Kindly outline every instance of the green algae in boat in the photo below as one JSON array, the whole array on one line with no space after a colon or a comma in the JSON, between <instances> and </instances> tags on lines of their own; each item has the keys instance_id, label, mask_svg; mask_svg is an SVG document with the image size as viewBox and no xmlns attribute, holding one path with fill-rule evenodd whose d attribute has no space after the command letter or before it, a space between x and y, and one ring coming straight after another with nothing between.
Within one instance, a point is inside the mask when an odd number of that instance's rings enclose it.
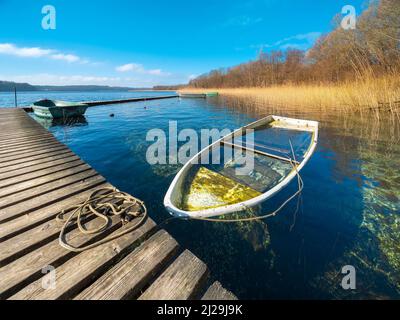
<instances>
[{"instance_id":1,"label":"green algae in boat","mask_svg":"<svg viewBox=\"0 0 400 320\"><path fill-rule=\"evenodd\" d=\"M36 116L43 118L54 119L67 118L72 117L83 116L88 108L88 105L81 103L52 100L44 99L46 100L41 100L34 103L31 106Z\"/></svg>"},{"instance_id":2,"label":"green algae in boat","mask_svg":"<svg viewBox=\"0 0 400 320\"><path fill-rule=\"evenodd\" d=\"M294 179L306 164L316 149L318 138L318 122L274 116L269 116L239 129L213 143L195 156L184 166L176 176L166 194L164 201L164 207L174 216L185 218L207 218L246 211L259 205L280 191ZM248 166L229 154L228 149L232 154L245 152L253 159L252 166L246 172L238 170ZM215 151L219 151L220 159L217 163L212 162L202 164L202 160L208 158Z\"/></svg>"},{"instance_id":3,"label":"green algae in boat","mask_svg":"<svg viewBox=\"0 0 400 320\"><path fill-rule=\"evenodd\" d=\"M247 186L222 175L216 172L210 170L204 167L200 167L191 184L187 194L184 195L182 203L182 208L189 211L194 211L212 208L214 208L228 204L246 201L262 194L261 193Z\"/></svg>"}]
</instances>

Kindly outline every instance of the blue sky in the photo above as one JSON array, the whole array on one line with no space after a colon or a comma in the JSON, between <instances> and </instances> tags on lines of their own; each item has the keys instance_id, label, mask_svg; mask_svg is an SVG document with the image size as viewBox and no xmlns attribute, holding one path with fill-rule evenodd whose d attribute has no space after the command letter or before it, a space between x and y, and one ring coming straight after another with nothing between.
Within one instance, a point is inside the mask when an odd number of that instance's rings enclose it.
<instances>
[{"instance_id":1,"label":"blue sky","mask_svg":"<svg viewBox=\"0 0 400 320\"><path fill-rule=\"evenodd\" d=\"M355 5L358 15L361 11L363 0L233 0L173 1L99 0L95 1L59 0L0 0L0 79L37 84L99 84L147 87L159 84L169 84L186 83L190 78L220 67L228 67L254 59L262 46L267 50L291 47L307 49L321 33L329 32L332 27L332 19L346 5ZM44 30L41 25L43 16L42 7L46 5L53 5L56 10L56 30Z\"/></svg>"}]
</instances>

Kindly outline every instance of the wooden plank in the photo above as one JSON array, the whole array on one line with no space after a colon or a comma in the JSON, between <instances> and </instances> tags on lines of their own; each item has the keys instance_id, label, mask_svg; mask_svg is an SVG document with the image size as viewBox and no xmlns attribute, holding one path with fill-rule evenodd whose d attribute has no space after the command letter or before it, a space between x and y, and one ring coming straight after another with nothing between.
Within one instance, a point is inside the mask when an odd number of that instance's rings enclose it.
<instances>
[{"instance_id":1,"label":"wooden plank","mask_svg":"<svg viewBox=\"0 0 400 320\"><path fill-rule=\"evenodd\" d=\"M9 221L29 212L36 209L39 209L49 204L54 203L58 199L51 196L59 190L65 187L69 188L73 183L83 183L85 180L98 175L94 170L87 170L79 173L39 187L30 189L27 191L13 196L0 199L0 224Z\"/></svg>"},{"instance_id":2,"label":"wooden plank","mask_svg":"<svg viewBox=\"0 0 400 320\"><path fill-rule=\"evenodd\" d=\"M94 283L77 296L74 300L114 300L129 299L138 295L144 286L151 281L154 277L168 262L176 253L178 249L178 244L166 231L161 230L146 241L139 247L101 277Z\"/></svg>"},{"instance_id":3,"label":"wooden plank","mask_svg":"<svg viewBox=\"0 0 400 320\"><path fill-rule=\"evenodd\" d=\"M23 129L27 129L34 128L40 130L45 130L43 126L42 126L31 118L29 117L18 116L11 119L6 117L1 119L0 120L4 127L8 127L12 125L13 125L17 127L19 131L23 131ZM5 134L10 135L16 132L12 131L5 131Z\"/></svg>"},{"instance_id":4,"label":"wooden plank","mask_svg":"<svg viewBox=\"0 0 400 320\"><path fill-rule=\"evenodd\" d=\"M0 180L2 184L4 180L10 181L8 180L14 178L24 176L25 179L27 179L28 175L38 172L44 172L44 171L60 165L79 160L81 159L78 156L70 154L72 155L51 161L47 162L40 162L39 164L26 167L3 173L0 173Z\"/></svg>"},{"instance_id":5,"label":"wooden plank","mask_svg":"<svg viewBox=\"0 0 400 320\"><path fill-rule=\"evenodd\" d=\"M105 180L103 176L98 175L81 182L76 183L48 194L50 198L56 200L44 204L44 206L37 209L32 209L14 219L1 224L0 231L0 242L8 239L55 217L58 212L74 204L83 200L84 194L81 193L96 187L111 187L111 184L105 184ZM23 211L30 204L26 202L26 207L23 206L18 210ZM15 214L19 213L16 209Z\"/></svg>"},{"instance_id":6,"label":"wooden plank","mask_svg":"<svg viewBox=\"0 0 400 320\"><path fill-rule=\"evenodd\" d=\"M48 132L44 132L35 130L31 132L29 131L25 131L25 133L26 134L17 136L13 135L6 136L4 135L0 135L0 145L8 145L12 143L28 142L33 139L37 139L42 138L49 137L52 135Z\"/></svg>"},{"instance_id":7,"label":"wooden plank","mask_svg":"<svg viewBox=\"0 0 400 320\"><path fill-rule=\"evenodd\" d=\"M0 108L0 110L1 114L5 114L9 112L18 113L22 110L23 109L21 109L17 107L8 107L6 108Z\"/></svg>"},{"instance_id":8,"label":"wooden plank","mask_svg":"<svg viewBox=\"0 0 400 320\"><path fill-rule=\"evenodd\" d=\"M28 154L33 154L39 151L50 148L55 148L66 145L64 145L57 141L53 141L49 143L41 145L33 146L33 147L26 150L16 150L10 149L0 154L0 161L6 161L10 158L16 159L21 158L26 158Z\"/></svg>"},{"instance_id":9,"label":"wooden plank","mask_svg":"<svg viewBox=\"0 0 400 320\"><path fill-rule=\"evenodd\" d=\"M20 113L19 110L13 110L8 108L6 108L10 110L8 110L5 112L1 112L0 115L1 118L6 117L21 117L23 114ZM2 107L1 109L3 109Z\"/></svg>"},{"instance_id":10,"label":"wooden plank","mask_svg":"<svg viewBox=\"0 0 400 320\"><path fill-rule=\"evenodd\" d=\"M0 115L7 114L12 112L13 114L17 114L20 110L16 107L3 107L1 108L0 109Z\"/></svg>"},{"instance_id":11,"label":"wooden plank","mask_svg":"<svg viewBox=\"0 0 400 320\"><path fill-rule=\"evenodd\" d=\"M61 144L60 142L54 139L50 139L46 141L42 141L41 143L37 144L31 144L26 146L22 146L8 147L2 150L0 150L0 158L4 156L4 155L8 155L13 154L13 155L26 153L29 150L35 150L40 148L41 147L59 144Z\"/></svg>"},{"instance_id":12,"label":"wooden plank","mask_svg":"<svg viewBox=\"0 0 400 320\"><path fill-rule=\"evenodd\" d=\"M23 129L36 128L34 129L42 130L46 130L41 125L31 118L29 117L17 116L13 118L6 117L2 117L1 121L4 127L6 127L12 125L16 126L18 129L18 131L23 131ZM5 132L5 134L13 134L16 132L12 131L7 131L9 132Z\"/></svg>"},{"instance_id":13,"label":"wooden plank","mask_svg":"<svg viewBox=\"0 0 400 320\"><path fill-rule=\"evenodd\" d=\"M20 120L12 121L5 121L2 123L2 127L4 127L4 136L8 137L12 136L23 135L27 133L38 132L45 132L45 129L41 126L30 119L18 119ZM11 129L16 129L14 130Z\"/></svg>"},{"instance_id":14,"label":"wooden plank","mask_svg":"<svg viewBox=\"0 0 400 320\"><path fill-rule=\"evenodd\" d=\"M0 267L10 263L15 260L57 238L58 238L62 224L56 220L56 215L63 210L72 206L83 202L95 191L110 186L108 183L85 191L73 197L67 198L68 203L65 201L57 202L57 208L53 208L51 220L45 222L37 226L4 241L0 242ZM106 194L111 191L104 190L101 194ZM66 211L66 215L71 212Z\"/></svg>"},{"instance_id":15,"label":"wooden plank","mask_svg":"<svg viewBox=\"0 0 400 320\"><path fill-rule=\"evenodd\" d=\"M5 173L14 171L41 164L47 163L51 161L64 158L69 157L74 155L71 150L67 149L64 150L52 152L45 155L30 158L29 160L24 159L2 165L0 163L0 173Z\"/></svg>"},{"instance_id":16,"label":"wooden plank","mask_svg":"<svg viewBox=\"0 0 400 320\"><path fill-rule=\"evenodd\" d=\"M25 191L34 187L38 187L81 172L91 169L92 168L81 160L76 160L76 161L64 164L58 166L53 168L53 170L45 170L44 173L37 175L37 172L26 176L30 178L24 179L27 177L22 176L15 178L2 181L2 185L0 188L0 198L8 196L14 196L19 193Z\"/></svg>"},{"instance_id":17,"label":"wooden plank","mask_svg":"<svg viewBox=\"0 0 400 320\"><path fill-rule=\"evenodd\" d=\"M22 201L31 199L36 196L41 195L60 187L71 184L77 181L80 181L85 178L97 174L89 165L84 163L76 167L67 169L62 171L51 174L47 177L29 180L18 184L3 188L0 188L0 210L16 204Z\"/></svg>"},{"instance_id":18,"label":"wooden plank","mask_svg":"<svg viewBox=\"0 0 400 320\"><path fill-rule=\"evenodd\" d=\"M25 114L26 115L21 114L17 114L15 113L13 114L4 114L0 115L0 121L6 121L15 122L21 120L19 121L23 121L27 122L33 119Z\"/></svg>"},{"instance_id":19,"label":"wooden plank","mask_svg":"<svg viewBox=\"0 0 400 320\"><path fill-rule=\"evenodd\" d=\"M57 145L46 147L48 146L44 146L38 149L36 149L30 152L25 152L25 153L6 156L1 157L0 160L0 164L8 163L12 161L24 159L28 159L29 160L30 158L42 155L46 155L50 152L58 151L67 149L66 145L58 144Z\"/></svg>"},{"instance_id":20,"label":"wooden plank","mask_svg":"<svg viewBox=\"0 0 400 320\"><path fill-rule=\"evenodd\" d=\"M31 146L35 145L40 144L47 141L52 141L56 139L54 137L49 135L48 137L39 137L35 139L30 139L29 141L13 142L15 143L0 144L0 150L6 150L11 147L18 147Z\"/></svg>"},{"instance_id":21,"label":"wooden plank","mask_svg":"<svg viewBox=\"0 0 400 320\"><path fill-rule=\"evenodd\" d=\"M0 141L0 148L1 150L6 149L6 148L16 146L14 147L19 147L32 145L40 143L44 141L53 140L55 139L53 135L48 134L46 135L42 135L25 140L2 143Z\"/></svg>"},{"instance_id":22,"label":"wooden plank","mask_svg":"<svg viewBox=\"0 0 400 320\"><path fill-rule=\"evenodd\" d=\"M2 173L0 173L1 188L10 185L33 179L53 173L62 170L64 166L68 167L71 165L80 163L81 164L85 163L78 157L72 155L68 157L55 160L48 163L40 163L39 165L26 167L21 169Z\"/></svg>"},{"instance_id":23,"label":"wooden plank","mask_svg":"<svg viewBox=\"0 0 400 320\"><path fill-rule=\"evenodd\" d=\"M11 125L8 127L2 125L2 132L3 132L0 136L0 143L2 144L9 143L19 141L27 141L32 138L34 137L41 136L49 136L50 133L44 129L34 128L20 128L16 125ZM3 133L5 132L10 132L8 133Z\"/></svg>"},{"instance_id":24,"label":"wooden plank","mask_svg":"<svg viewBox=\"0 0 400 320\"><path fill-rule=\"evenodd\" d=\"M0 122L0 124L4 130L6 136L15 136L19 134L23 134L28 131L32 131L36 130L38 131L42 131L45 129L39 125L38 125L27 120L21 119L16 121L11 121L7 120Z\"/></svg>"},{"instance_id":25,"label":"wooden plank","mask_svg":"<svg viewBox=\"0 0 400 320\"><path fill-rule=\"evenodd\" d=\"M0 117L0 121L8 121L6 120L13 121L17 121L19 119L23 120L28 121L32 118L28 117L27 117L22 114L18 113L10 113L6 114L1 114Z\"/></svg>"},{"instance_id":26,"label":"wooden plank","mask_svg":"<svg viewBox=\"0 0 400 320\"><path fill-rule=\"evenodd\" d=\"M1 119L10 119L11 116L11 120L15 119L22 118L26 120L28 120L33 119L30 117L25 113L16 112L14 111L15 112L3 113L0 115Z\"/></svg>"},{"instance_id":27,"label":"wooden plank","mask_svg":"<svg viewBox=\"0 0 400 320\"><path fill-rule=\"evenodd\" d=\"M202 298L202 300L213 301L222 301L224 300L229 301L238 300L236 296L232 293L224 288L222 286L219 282L214 282L209 288Z\"/></svg>"},{"instance_id":28,"label":"wooden plank","mask_svg":"<svg viewBox=\"0 0 400 320\"><path fill-rule=\"evenodd\" d=\"M42 279L37 279L29 285L14 294L10 299L13 300L44 300L71 299L81 290L97 279L100 275L120 258L127 254L135 245L138 241L155 227L155 223L149 218L141 227L113 241L76 255L56 269L56 289L43 290L42 285ZM66 250L61 248L56 242L57 247L54 250L65 252ZM4 279L2 270L0 268L0 279ZM9 275L10 269L7 265L7 271L5 275ZM0 292L5 290L0 282ZM55 265L47 262L44 265L42 261L41 266L46 265ZM36 271L39 265L34 261ZM114 233L119 233L122 229L114 231ZM10 281L7 278L7 289ZM77 238L82 237L82 234L75 237ZM70 234L79 232L75 230ZM26 278L26 272L19 270L24 273ZM129 224L124 227L129 227Z\"/></svg>"},{"instance_id":29,"label":"wooden plank","mask_svg":"<svg viewBox=\"0 0 400 320\"><path fill-rule=\"evenodd\" d=\"M189 251L187 249L143 294L139 298L139 300L180 300L195 299L208 277L208 269L206 265Z\"/></svg>"},{"instance_id":30,"label":"wooden plank","mask_svg":"<svg viewBox=\"0 0 400 320\"><path fill-rule=\"evenodd\" d=\"M7 139L11 137L15 137L19 136L30 135L33 133L42 133L46 132L46 129L38 124L35 123L34 120L28 119L30 120L24 119L18 119L14 121L4 121L0 124L3 128L1 138L3 138Z\"/></svg>"},{"instance_id":31,"label":"wooden plank","mask_svg":"<svg viewBox=\"0 0 400 320\"><path fill-rule=\"evenodd\" d=\"M19 163L23 163L29 161L41 159L45 158L52 155L68 152L70 152L70 150L65 146L61 146L59 147L53 148L50 150L45 150L39 151L36 153L32 155L20 156L18 156L13 159L7 159L7 161L0 160L0 168L4 168L15 165L15 164Z\"/></svg>"},{"instance_id":32,"label":"wooden plank","mask_svg":"<svg viewBox=\"0 0 400 320\"><path fill-rule=\"evenodd\" d=\"M5 112L0 113L0 119L11 119L11 120L20 118L26 118L26 114L25 116L22 114L18 112L13 111L11 112Z\"/></svg>"},{"instance_id":33,"label":"wooden plank","mask_svg":"<svg viewBox=\"0 0 400 320\"><path fill-rule=\"evenodd\" d=\"M9 113L7 114L1 114L0 117L0 121L10 121L12 122L20 119L23 120L27 121L27 117L21 114L15 114Z\"/></svg>"},{"instance_id":34,"label":"wooden plank","mask_svg":"<svg viewBox=\"0 0 400 320\"><path fill-rule=\"evenodd\" d=\"M0 122L3 126L7 128L7 127L14 126L20 130L31 128L44 129L42 126L34 121L30 120L32 119L26 118L17 117L13 119L5 118L1 119ZM11 131L10 131L6 134L11 134L15 132Z\"/></svg>"}]
</instances>

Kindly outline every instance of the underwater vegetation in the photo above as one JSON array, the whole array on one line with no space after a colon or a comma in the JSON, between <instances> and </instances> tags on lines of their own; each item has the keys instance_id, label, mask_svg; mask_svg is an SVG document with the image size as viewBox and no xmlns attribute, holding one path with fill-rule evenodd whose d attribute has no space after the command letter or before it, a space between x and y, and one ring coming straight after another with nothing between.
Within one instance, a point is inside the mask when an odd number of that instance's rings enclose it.
<instances>
[{"instance_id":1,"label":"underwater vegetation","mask_svg":"<svg viewBox=\"0 0 400 320\"><path fill-rule=\"evenodd\" d=\"M360 140L358 151L360 159L360 170L364 179L361 186L363 201L362 221L352 244L346 248L342 255L328 265L325 272L313 279L312 285L325 293L327 298L341 299L345 298L352 299L381 299L400 298L400 161L398 155L400 151L400 145L383 138L380 131L377 137L363 136ZM344 291L341 287L341 267L347 265L353 265L357 272L357 290Z\"/></svg>"}]
</instances>

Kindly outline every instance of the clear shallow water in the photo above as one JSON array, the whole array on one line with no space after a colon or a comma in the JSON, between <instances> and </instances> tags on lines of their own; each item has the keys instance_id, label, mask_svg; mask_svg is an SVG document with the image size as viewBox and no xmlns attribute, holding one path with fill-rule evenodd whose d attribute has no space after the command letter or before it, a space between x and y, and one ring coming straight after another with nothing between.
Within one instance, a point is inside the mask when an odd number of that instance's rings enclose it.
<instances>
[{"instance_id":1,"label":"clear shallow water","mask_svg":"<svg viewBox=\"0 0 400 320\"><path fill-rule=\"evenodd\" d=\"M400 167L399 122L383 121L379 123L374 119L303 113L288 110L279 112L265 109L260 112L250 102L219 98L208 100L182 100L176 99L97 107L88 110L85 122L63 126L53 126L49 123L43 123L58 139L66 144L118 188L133 194L144 200L148 206L151 217L160 223L169 217L162 204L164 196L179 166L150 166L146 161L145 153L150 143L145 141L148 130L156 128L168 130L168 120L178 120L178 129L192 128L198 131L203 128L234 129L271 113L286 116L300 117L321 122L318 150L301 173L305 188L299 201L295 200L275 218L266 221L231 225L200 222L173 221L165 227L183 247L191 250L207 263L213 276L242 299L314 298L318 299L355 298L400 298ZM357 269L357 291L344 291L341 287L341 267L352 264ZM297 182L293 181L291 185L263 206L262 213L272 211L296 190ZM83 94L79 100L87 100ZM108 117L112 113L116 114L114 118Z\"/></svg>"}]
</instances>

